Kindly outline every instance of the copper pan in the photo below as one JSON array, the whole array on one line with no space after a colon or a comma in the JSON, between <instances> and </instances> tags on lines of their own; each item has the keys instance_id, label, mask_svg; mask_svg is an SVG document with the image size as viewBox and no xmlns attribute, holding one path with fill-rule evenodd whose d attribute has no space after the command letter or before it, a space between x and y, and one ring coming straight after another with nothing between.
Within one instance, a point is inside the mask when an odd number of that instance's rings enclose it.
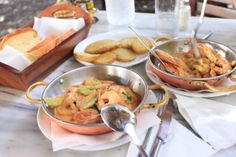
<instances>
[{"instance_id":1,"label":"copper pan","mask_svg":"<svg viewBox=\"0 0 236 157\"><path fill-rule=\"evenodd\" d=\"M176 87L189 90L197 90L208 89L213 92L227 92L236 90L236 85L235 85L228 87L217 87L227 79L229 78L233 81L236 81L236 79L232 77L236 71L236 66L234 66L231 70L224 74L218 76L205 78L189 78L175 75L164 70L164 69L156 58L154 54L150 53L149 54L149 63L148 70L165 82L175 87ZM177 53L182 53L186 52L191 49L192 49L190 41L188 38L175 38L177 39L172 39L165 41L160 44L156 45L153 52L155 52L155 49L159 49L164 51L170 54ZM222 44L212 41L200 39L197 40L198 43L203 43L208 44L213 47L216 53L220 54L221 56L226 58L229 62L235 62L236 58L236 52L232 49ZM167 37L165 40L168 39Z\"/></svg>"},{"instance_id":2,"label":"copper pan","mask_svg":"<svg viewBox=\"0 0 236 157\"><path fill-rule=\"evenodd\" d=\"M70 86L74 84L80 84L85 80L90 77L94 77L98 79L105 80L112 80L119 84L127 85L136 93L141 97L141 101L137 107L133 110L137 115L141 109L146 108L153 108L153 107L157 108L167 103L169 98L169 95L167 89L164 85L154 85L148 87L144 79L140 75L133 71L128 69L116 66L106 65L96 65L94 66L89 66L78 68L63 74L59 76L49 83L43 82L37 82L31 85L26 92L25 97L28 102L35 104L41 104L42 107L47 116L58 125L72 132L89 135L101 134L106 133L112 131L104 123L88 124L77 124L64 121L55 117L44 100L47 98L51 98L62 94ZM154 104L144 104L146 98L148 93L148 89L152 90L159 89L163 90L165 93L163 98L160 103ZM31 91L38 86L46 86L42 93L41 99L35 99L30 96Z\"/></svg>"}]
</instances>

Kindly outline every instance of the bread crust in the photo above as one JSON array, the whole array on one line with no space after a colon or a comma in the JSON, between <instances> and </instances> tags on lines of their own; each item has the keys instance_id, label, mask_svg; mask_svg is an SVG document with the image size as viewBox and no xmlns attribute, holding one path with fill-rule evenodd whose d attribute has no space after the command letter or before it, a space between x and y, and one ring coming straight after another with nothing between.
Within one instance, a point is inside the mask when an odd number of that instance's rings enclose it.
<instances>
[{"instance_id":1,"label":"bread crust","mask_svg":"<svg viewBox=\"0 0 236 157\"><path fill-rule=\"evenodd\" d=\"M54 34L52 34L46 38L41 42L33 47L33 48L26 52L29 53L30 53L30 54L38 57L38 58L44 55L54 48L56 47L56 42L57 36Z\"/></svg>"},{"instance_id":2,"label":"bread crust","mask_svg":"<svg viewBox=\"0 0 236 157\"><path fill-rule=\"evenodd\" d=\"M38 34L35 30L30 27L26 27L24 28L20 28L16 30L16 31L9 34L5 35L0 43L0 49L1 51L10 39L14 38L14 37L27 32L32 32L36 38L38 35Z\"/></svg>"},{"instance_id":3,"label":"bread crust","mask_svg":"<svg viewBox=\"0 0 236 157\"><path fill-rule=\"evenodd\" d=\"M79 61L92 62L96 60L100 55L90 54L77 52L77 53L74 54L75 59Z\"/></svg>"}]
</instances>

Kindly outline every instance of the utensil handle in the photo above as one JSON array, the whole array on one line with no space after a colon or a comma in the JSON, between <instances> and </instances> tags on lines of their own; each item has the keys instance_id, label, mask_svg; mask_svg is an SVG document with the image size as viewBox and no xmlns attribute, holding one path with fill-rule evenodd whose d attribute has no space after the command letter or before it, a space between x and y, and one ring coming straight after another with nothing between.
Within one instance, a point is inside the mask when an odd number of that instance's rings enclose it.
<instances>
[{"instance_id":1,"label":"utensil handle","mask_svg":"<svg viewBox=\"0 0 236 157\"><path fill-rule=\"evenodd\" d=\"M137 147L139 150L141 156L144 157L150 157L145 151L142 145L137 145Z\"/></svg>"},{"instance_id":2,"label":"utensil handle","mask_svg":"<svg viewBox=\"0 0 236 157\"><path fill-rule=\"evenodd\" d=\"M129 123L128 123L125 128L125 132L129 135L133 142L137 147L139 149L140 153L143 157L150 157L145 151L137 136L134 125Z\"/></svg>"},{"instance_id":3,"label":"utensil handle","mask_svg":"<svg viewBox=\"0 0 236 157\"><path fill-rule=\"evenodd\" d=\"M151 157L158 157L158 154L161 146L163 142L161 140L157 140L157 143L154 143L154 144L151 149Z\"/></svg>"},{"instance_id":4,"label":"utensil handle","mask_svg":"<svg viewBox=\"0 0 236 157\"><path fill-rule=\"evenodd\" d=\"M30 103L37 104L41 104L41 100L39 99L32 98L30 95L31 91L35 88L39 86L46 86L49 84L46 82L37 82L33 84L27 89L27 90L24 97L25 97L26 100Z\"/></svg>"},{"instance_id":5,"label":"utensil handle","mask_svg":"<svg viewBox=\"0 0 236 157\"><path fill-rule=\"evenodd\" d=\"M207 0L204 0L203 3L201 11L199 23L202 24L204 15L205 14L205 10L207 2Z\"/></svg>"}]
</instances>

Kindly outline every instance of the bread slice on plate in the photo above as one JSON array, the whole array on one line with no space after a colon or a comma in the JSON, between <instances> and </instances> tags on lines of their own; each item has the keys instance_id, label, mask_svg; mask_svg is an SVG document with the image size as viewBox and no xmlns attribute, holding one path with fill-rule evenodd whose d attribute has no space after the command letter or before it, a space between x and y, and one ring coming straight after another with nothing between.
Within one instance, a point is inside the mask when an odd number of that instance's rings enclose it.
<instances>
[{"instance_id":1,"label":"bread slice on plate","mask_svg":"<svg viewBox=\"0 0 236 157\"><path fill-rule=\"evenodd\" d=\"M136 39L136 37L125 37L127 38L123 38L119 40L120 46L122 48L132 48L132 41Z\"/></svg>"},{"instance_id":2,"label":"bread slice on plate","mask_svg":"<svg viewBox=\"0 0 236 157\"><path fill-rule=\"evenodd\" d=\"M95 64L112 64L116 59L116 54L114 52L108 51L108 52L101 54L97 59L92 62Z\"/></svg>"},{"instance_id":3,"label":"bread slice on plate","mask_svg":"<svg viewBox=\"0 0 236 157\"><path fill-rule=\"evenodd\" d=\"M133 51L137 54L143 54L148 52L149 50L143 45L144 44L140 42L138 38L134 39L136 40L132 40L132 46L131 46ZM146 45L147 46L150 48L155 45L154 44L154 43L148 39L143 37L142 38Z\"/></svg>"},{"instance_id":4,"label":"bread slice on plate","mask_svg":"<svg viewBox=\"0 0 236 157\"><path fill-rule=\"evenodd\" d=\"M4 47L6 45L10 46L17 50L21 52L25 52L29 50L39 43L41 42L41 41L40 37L39 37L37 32L33 29L29 27L25 27L27 28L23 28L16 30L16 31L5 36L4 37L0 44L0 49L1 51Z\"/></svg>"},{"instance_id":5,"label":"bread slice on plate","mask_svg":"<svg viewBox=\"0 0 236 157\"><path fill-rule=\"evenodd\" d=\"M100 55L98 54L90 54L82 52L75 52L74 55L75 59L78 61L92 62L96 60Z\"/></svg>"},{"instance_id":6,"label":"bread slice on plate","mask_svg":"<svg viewBox=\"0 0 236 157\"><path fill-rule=\"evenodd\" d=\"M94 54L99 54L109 51L118 47L119 46L119 42L112 40L98 40L100 41L96 41L90 44L85 48L85 52L87 53Z\"/></svg>"},{"instance_id":7,"label":"bread slice on plate","mask_svg":"<svg viewBox=\"0 0 236 157\"><path fill-rule=\"evenodd\" d=\"M113 52L117 55L116 58L117 61L125 62L129 62L135 59L136 58L136 54L134 53L133 52L131 49L123 48L117 48L111 51Z\"/></svg>"}]
</instances>

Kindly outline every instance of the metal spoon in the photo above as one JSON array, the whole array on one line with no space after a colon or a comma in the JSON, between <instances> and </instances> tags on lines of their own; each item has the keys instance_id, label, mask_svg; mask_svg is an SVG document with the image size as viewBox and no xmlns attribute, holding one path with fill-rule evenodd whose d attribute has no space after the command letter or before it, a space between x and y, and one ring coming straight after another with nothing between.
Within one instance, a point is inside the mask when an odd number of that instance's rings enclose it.
<instances>
[{"instance_id":1,"label":"metal spoon","mask_svg":"<svg viewBox=\"0 0 236 157\"><path fill-rule=\"evenodd\" d=\"M136 117L133 112L132 112L127 108L117 104L110 104L112 105L107 105L101 109L101 116L104 123L113 130L115 131L124 132L128 134L131 138L132 140L139 150L141 155L144 157L149 157L145 151L142 145L138 139L135 129L137 121Z\"/></svg>"},{"instance_id":2,"label":"metal spoon","mask_svg":"<svg viewBox=\"0 0 236 157\"><path fill-rule=\"evenodd\" d=\"M207 0L204 0L202 7L200 16L199 21L197 25L193 31L192 32L192 38L191 42L192 40L192 45L195 58L200 58L200 54L198 49L197 47L197 43L196 39L197 33L203 21L205 11Z\"/></svg>"},{"instance_id":3,"label":"metal spoon","mask_svg":"<svg viewBox=\"0 0 236 157\"><path fill-rule=\"evenodd\" d=\"M133 30L135 29L130 26L128 26L130 30L134 32L134 33L138 39L142 44L145 48L149 50L150 53L151 51L151 55L154 55L162 66L164 67L165 71L169 72L166 70L165 64L160 57L156 54L154 50L156 46L156 45L152 48L150 48L140 36L137 32L138 31Z\"/></svg>"}]
</instances>

